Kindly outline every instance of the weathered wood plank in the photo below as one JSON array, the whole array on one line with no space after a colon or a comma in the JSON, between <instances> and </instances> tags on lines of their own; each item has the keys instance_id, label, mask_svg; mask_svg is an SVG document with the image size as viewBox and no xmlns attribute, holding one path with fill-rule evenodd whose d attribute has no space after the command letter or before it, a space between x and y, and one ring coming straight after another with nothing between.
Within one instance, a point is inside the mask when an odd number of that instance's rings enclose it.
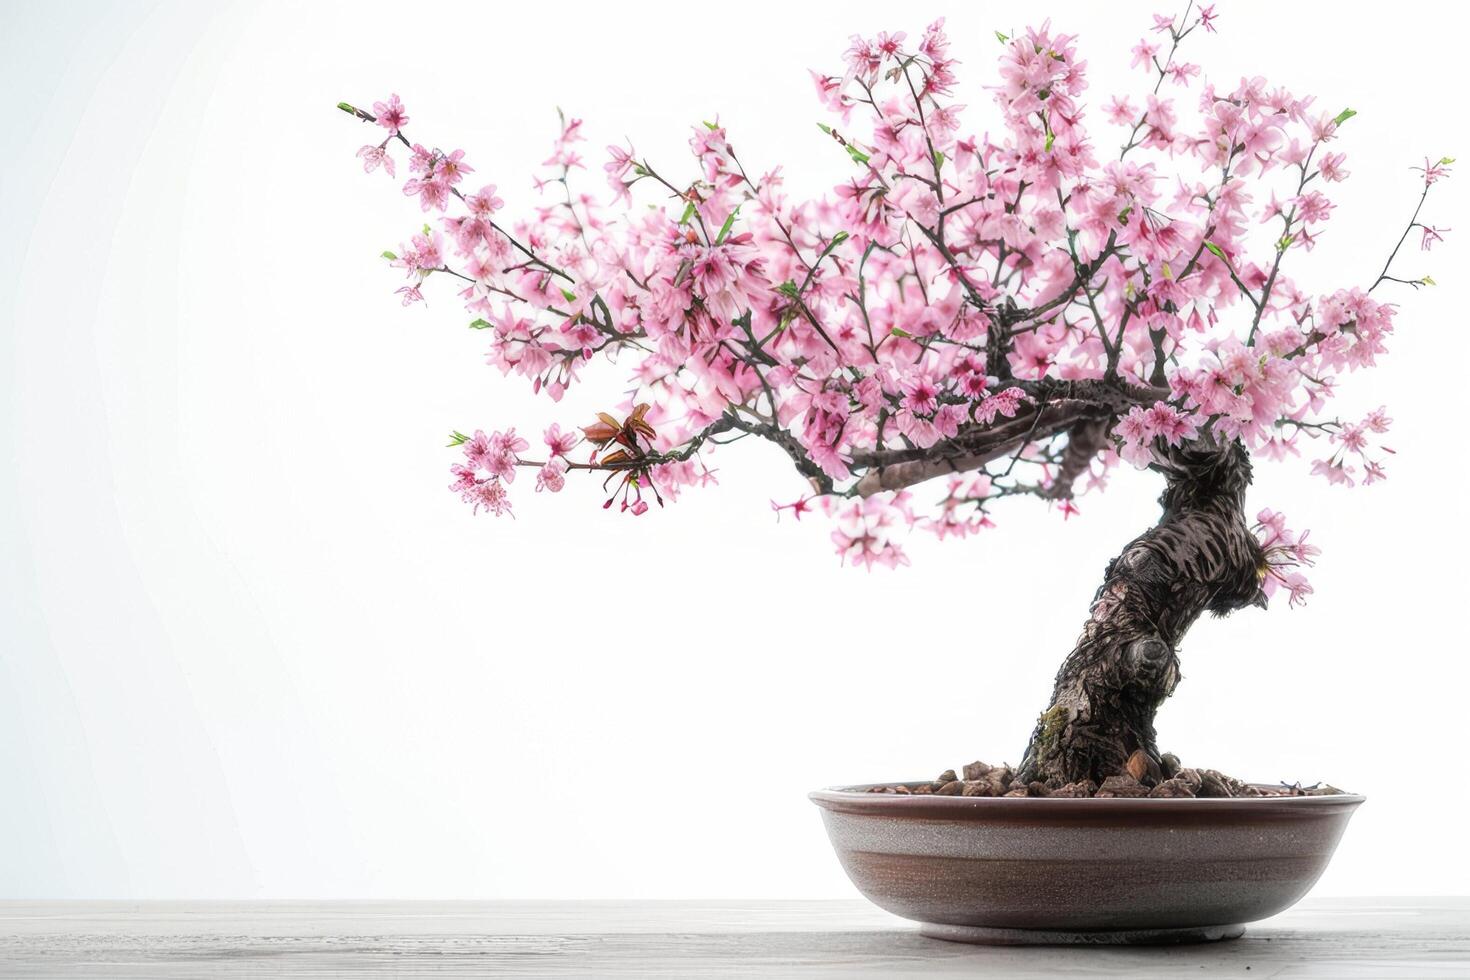
<instances>
[{"instance_id":1,"label":"weathered wood plank","mask_svg":"<svg viewBox=\"0 0 1470 980\"><path fill-rule=\"evenodd\" d=\"M1207 946L1161 948L1009 949L973 947L924 939L909 924L858 902L131 903L0 903L0 975L10 977L96 977L450 975L542 977L731 977L763 974L806 977L1069 976L1096 977L1444 978L1470 976L1470 899L1315 900L1251 929L1243 940Z\"/></svg>"}]
</instances>

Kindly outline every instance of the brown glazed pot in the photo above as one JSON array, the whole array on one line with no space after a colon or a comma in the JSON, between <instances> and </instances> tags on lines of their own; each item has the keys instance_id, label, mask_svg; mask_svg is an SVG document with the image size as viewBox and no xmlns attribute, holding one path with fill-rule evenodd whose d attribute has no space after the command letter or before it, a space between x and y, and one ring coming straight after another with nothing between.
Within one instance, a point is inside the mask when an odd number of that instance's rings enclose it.
<instances>
[{"instance_id":1,"label":"brown glazed pot","mask_svg":"<svg viewBox=\"0 0 1470 980\"><path fill-rule=\"evenodd\" d=\"M1245 924L1283 911L1304 896L1324 870L1351 815L1365 797L1354 795L1230 798L998 798L868 793L869 785L833 788L811 793L846 873L866 898L894 914L920 922L923 935L952 940L999 944L1195 942L1239 937Z\"/></svg>"}]
</instances>

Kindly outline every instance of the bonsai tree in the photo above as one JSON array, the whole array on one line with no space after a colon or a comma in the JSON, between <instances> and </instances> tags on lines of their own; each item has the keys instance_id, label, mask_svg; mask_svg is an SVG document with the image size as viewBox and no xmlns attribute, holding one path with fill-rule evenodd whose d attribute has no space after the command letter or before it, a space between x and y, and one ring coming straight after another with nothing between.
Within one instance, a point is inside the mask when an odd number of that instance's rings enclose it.
<instances>
[{"instance_id":1,"label":"bonsai tree","mask_svg":"<svg viewBox=\"0 0 1470 980\"><path fill-rule=\"evenodd\" d=\"M1433 285L1395 274L1394 261L1413 232L1427 251L1445 231L1420 220L1423 203L1452 160L1424 161L1414 210L1377 275L1310 296L1291 277L1334 217L1330 186L1349 176L1336 137L1354 111L1333 112L1259 78L1221 84L1179 55L1187 37L1216 30L1211 6L1175 18L1160 16L1131 54L1146 81L1135 94L1091 98L1074 38L1045 26L999 39L996 136L977 136L964 107L942 20L915 36L853 37L840 75L812 74L829 119L812 138L831 141L836 187L823 197L793 201L778 168L743 159L717 120L692 126L693 169L669 170L624 145L606 148L603 188L585 188L581 121L564 117L532 205L511 221L497 185L480 183L462 150L415 142L397 95L366 109L340 105L384 137L358 151L366 171L408 169L403 189L433 220L387 260L406 275L402 303L421 302L430 280L458 292L496 367L557 400L599 362L612 362L634 392L596 417L552 424L536 446L514 428L454 435L453 489L478 511L509 515L513 486L560 494L573 474L593 476L601 504L635 517L712 481L705 458L732 440L764 439L786 454L811 491L776 510L828 512L839 556L864 567L906 565L901 529L963 539L987 526L1001 500L1030 496L1071 515L1077 495L1102 489L1117 464L1153 469L1163 478L1162 515L1109 563L1078 642L1062 664L1015 777L1013 792L1086 792L1123 771L1152 786L1179 770L1156 746L1154 712L1179 682L1179 646L1197 618L1310 595L1302 570L1318 551L1277 512L1247 510L1253 458L1303 457L1315 474L1337 484L1371 483L1385 476L1385 411L1344 419L1330 409L1340 379L1377 364L1395 324L1387 287ZM1218 779L1215 792L1240 792L1244 785Z\"/></svg>"}]
</instances>

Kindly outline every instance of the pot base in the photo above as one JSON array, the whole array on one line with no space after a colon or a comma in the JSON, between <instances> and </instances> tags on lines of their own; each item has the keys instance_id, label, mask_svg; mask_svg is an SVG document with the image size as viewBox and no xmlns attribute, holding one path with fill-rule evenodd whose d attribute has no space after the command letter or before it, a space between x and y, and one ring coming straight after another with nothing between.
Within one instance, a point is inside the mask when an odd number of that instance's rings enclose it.
<instances>
[{"instance_id":1,"label":"pot base","mask_svg":"<svg viewBox=\"0 0 1470 980\"><path fill-rule=\"evenodd\" d=\"M920 935L935 939L976 944L1006 946L1041 945L1165 945L1212 942L1238 938L1245 933L1245 924L1169 928L1104 930L1062 930L1011 928L925 923L920 924Z\"/></svg>"}]
</instances>

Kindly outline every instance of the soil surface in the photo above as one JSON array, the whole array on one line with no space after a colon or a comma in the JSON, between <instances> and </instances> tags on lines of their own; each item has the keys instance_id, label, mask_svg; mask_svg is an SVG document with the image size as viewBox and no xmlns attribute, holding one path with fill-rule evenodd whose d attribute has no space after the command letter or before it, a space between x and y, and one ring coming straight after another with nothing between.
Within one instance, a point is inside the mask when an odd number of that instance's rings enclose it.
<instances>
[{"instance_id":1,"label":"soil surface","mask_svg":"<svg viewBox=\"0 0 1470 980\"><path fill-rule=\"evenodd\" d=\"M904 795L947 795L973 797L1023 797L1108 798L1131 797L1176 798L1280 797L1338 795L1345 792L1327 784L1304 786L1299 783L1267 787L1249 784L1214 770L1183 767L1174 755L1165 752L1159 764L1140 751L1134 753L1125 763L1125 771L1106 777L1100 785L1090 779L1057 787L1038 781L1020 783L1010 765L993 766L977 761L964 766L960 773L948 769L932 781L871 788L868 792Z\"/></svg>"}]
</instances>

